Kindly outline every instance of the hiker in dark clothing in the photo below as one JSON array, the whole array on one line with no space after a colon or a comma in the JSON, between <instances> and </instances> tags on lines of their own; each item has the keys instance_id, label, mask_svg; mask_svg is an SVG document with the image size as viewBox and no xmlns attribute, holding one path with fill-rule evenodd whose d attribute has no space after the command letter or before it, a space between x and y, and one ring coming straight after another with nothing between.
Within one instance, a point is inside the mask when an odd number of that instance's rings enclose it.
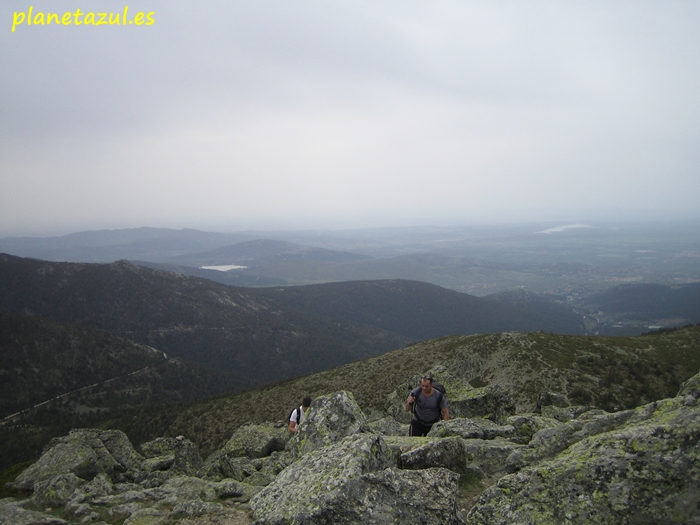
<instances>
[{"instance_id":1,"label":"hiker in dark clothing","mask_svg":"<svg viewBox=\"0 0 700 525\"><path fill-rule=\"evenodd\" d=\"M421 386L412 391L407 400L405 410L408 412L413 412L409 435L414 436L426 436L432 427L432 425L441 419L446 420L450 419L446 398L443 393L433 387L433 378L432 374L428 373L421 378Z\"/></svg>"},{"instance_id":2,"label":"hiker in dark clothing","mask_svg":"<svg viewBox=\"0 0 700 525\"><path fill-rule=\"evenodd\" d=\"M312 401L310 397L305 397L302 401L302 405L293 410L290 415L289 422L289 431L295 434L298 429L298 425L304 420L309 407Z\"/></svg>"}]
</instances>

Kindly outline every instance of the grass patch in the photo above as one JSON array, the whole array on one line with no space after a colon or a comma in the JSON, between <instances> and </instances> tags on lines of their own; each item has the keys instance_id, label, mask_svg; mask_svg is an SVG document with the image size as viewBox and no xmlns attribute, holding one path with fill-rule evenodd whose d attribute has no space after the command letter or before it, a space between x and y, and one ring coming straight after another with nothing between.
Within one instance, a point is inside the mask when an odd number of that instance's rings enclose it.
<instances>
[{"instance_id":1,"label":"grass patch","mask_svg":"<svg viewBox=\"0 0 700 525\"><path fill-rule=\"evenodd\" d=\"M18 491L5 487L6 483L12 482L25 470L35 462L33 461L28 461L22 463L16 464L10 467L0 474L0 499L8 497L16 497L20 495Z\"/></svg>"},{"instance_id":2,"label":"grass patch","mask_svg":"<svg viewBox=\"0 0 700 525\"><path fill-rule=\"evenodd\" d=\"M484 381L481 377L476 377L469 381L469 383L472 387L477 388L482 388L488 386L488 382Z\"/></svg>"},{"instance_id":3,"label":"grass patch","mask_svg":"<svg viewBox=\"0 0 700 525\"><path fill-rule=\"evenodd\" d=\"M478 486L480 488L482 487L481 478L474 472L469 472L462 475L459 480L459 486L461 490L468 491Z\"/></svg>"},{"instance_id":4,"label":"grass patch","mask_svg":"<svg viewBox=\"0 0 700 525\"><path fill-rule=\"evenodd\" d=\"M481 479L474 471L461 475L458 485L458 489L456 501L458 509L465 515L476 503L484 492L493 482L490 478Z\"/></svg>"}]
</instances>

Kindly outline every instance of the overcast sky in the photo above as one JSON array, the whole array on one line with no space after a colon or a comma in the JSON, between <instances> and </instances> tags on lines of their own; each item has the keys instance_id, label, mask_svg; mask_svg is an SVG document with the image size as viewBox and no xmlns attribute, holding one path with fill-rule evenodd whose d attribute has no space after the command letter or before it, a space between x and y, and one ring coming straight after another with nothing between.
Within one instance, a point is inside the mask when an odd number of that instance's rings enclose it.
<instances>
[{"instance_id":1,"label":"overcast sky","mask_svg":"<svg viewBox=\"0 0 700 525\"><path fill-rule=\"evenodd\" d=\"M56 234L91 229L149 226L233 231L250 228L347 227L395 225L700 218L700 1L422 1L268 0L220 1L2 0L0 10L0 236ZM34 13L101 12L153 12L151 25L14 25L32 4Z\"/></svg>"}]
</instances>

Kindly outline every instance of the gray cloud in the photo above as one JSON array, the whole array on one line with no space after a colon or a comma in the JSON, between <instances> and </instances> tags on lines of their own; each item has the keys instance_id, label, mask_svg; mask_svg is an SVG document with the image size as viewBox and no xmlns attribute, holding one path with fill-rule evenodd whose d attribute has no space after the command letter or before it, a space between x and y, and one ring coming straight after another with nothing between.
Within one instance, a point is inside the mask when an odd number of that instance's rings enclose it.
<instances>
[{"instance_id":1,"label":"gray cloud","mask_svg":"<svg viewBox=\"0 0 700 525\"><path fill-rule=\"evenodd\" d=\"M139 0L138 4L91 0L82 4L61 0L34 5L34 11L105 10L155 11L155 24L149 27L19 27L10 32L13 11L26 11L30 4L12 0L0 5L0 234L133 226L212 227L233 230L246 226L388 224L681 217L698 217L698 130L700 78L700 5L694 2L350 2L212 1L192 2Z\"/></svg>"}]
</instances>

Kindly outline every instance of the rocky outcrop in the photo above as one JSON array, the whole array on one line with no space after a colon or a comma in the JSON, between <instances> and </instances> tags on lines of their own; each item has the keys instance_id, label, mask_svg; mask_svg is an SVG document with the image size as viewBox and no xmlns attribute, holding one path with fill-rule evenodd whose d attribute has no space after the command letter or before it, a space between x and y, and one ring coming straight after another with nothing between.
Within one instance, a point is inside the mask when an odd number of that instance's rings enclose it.
<instances>
[{"instance_id":1,"label":"rocky outcrop","mask_svg":"<svg viewBox=\"0 0 700 525\"><path fill-rule=\"evenodd\" d=\"M472 419L460 418L450 420L437 422L432 428L428 435L430 437L443 437L458 436L465 439L493 439L497 437L509 438L515 434L515 428L509 425L503 426L497 424L487 419L478 418Z\"/></svg>"},{"instance_id":2,"label":"rocky outcrop","mask_svg":"<svg viewBox=\"0 0 700 525\"><path fill-rule=\"evenodd\" d=\"M97 522L160 523L167 518L172 521L179 518L211 515L223 519L247 514L235 506L237 502L246 501L260 489L230 480L212 482L189 476L174 476L158 487L145 488L144 484L124 483L113 483L108 477L101 475L88 482L75 482L71 474L65 474L37 484L37 488L32 498L20 503L6 500L0 502L0 523L91 523ZM56 508L62 508L61 514L64 520L49 521L52 517L44 512Z\"/></svg>"},{"instance_id":3,"label":"rocky outcrop","mask_svg":"<svg viewBox=\"0 0 700 525\"><path fill-rule=\"evenodd\" d=\"M105 474L113 479L121 481L134 480L142 468L144 458L136 452L124 433L116 430L103 431L90 429L72 430L68 436L53 439L45 448L39 460L19 475L12 486L20 491L35 491L35 484L70 474L73 478L66 478L66 483L74 484L91 480L99 474Z\"/></svg>"},{"instance_id":4,"label":"rocky outcrop","mask_svg":"<svg viewBox=\"0 0 700 525\"><path fill-rule=\"evenodd\" d=\"M204 463L203 467L199 470L199 475L209 480L218 481L229 478L257 486L266 486L285 468L293 461L292 453L284 450L290 434L286 427L280 427L270 424L248 425L238 429L220 451L213 453Z\"/></svg>"},{"instance_id":5,"label":"rocky outcrop","mask_svg":"<svg viewBox=\"0 0 700 525\"><path fill-rule=\"evenodd\" d=\"M558 426L543 429L534 435L527 447L517 450L507 460L509 471L514 471L526 465L534 464L545 458L552 457L585 438L618 428L625 424L633 416L634 410L615 413L593 414L587 411L582 418L573 420Z\"/></svg>"},{"instance_id":6,"label":"rocky outcrop","mask_svg":"<svg viewBox=\"0 0 700 525\"><path fill-rule=\"evenodd\" d=\"M267 424L244 427L234 434L226 445L202 463L196 447L185 438L161 438L142 445L137 453L122 432L80 429L48 443L40 460L18 477L12 486L32 494L26 500L0 499L0 523L76 524L89 523L159 524L198 521L266 525L289 524L462 524L463 517L457 509L460 476L469 482L487 477L489 487L467 513L467 524L551 523L610 524L645 523L700 523L700 373L683 384L678 396L622 412L610 413L588 407L555 406L544 396L540 414L501 415L497 418L457 418L436 424L428 437L415 438L399 434L406 428L383 417L369 424L350 393L340 392L317 398L296 435L282 448L287 429ZM569 412L558 417L545 417L555 409Z\"/></svg>"},{"instance_id":7,"label":"rocky outcrop","mask_svg":"<svg viewBox=\"0 0 700 525\"><path fill-rule=\"evenodd\" d=\"M88 429L78 429L65 436L51 441L38 461L18 476L11 486L16 489L33 493L30 498L20 503L13 501L0 502L0 523L82 523L126 521L123 523L156 523L165 518L190 517L208 513L223 516L241 514L240 510L225 506L222 502L246 501L260 489L251 485L238 483L233 480L209 481L192 476L203 467L197 447L184 437L158 439L141 445L142 455L137 453L123 432ZM63 520L57 520L41 511L62 508Z\"/></svg>"},{"instance_id":8,"label":"rocky outcrop","mask_svg":"<svg viewBox=\"0 0 700 525\"><path fill-rule=\"evenodd\" d=\"M170 475L194 475L203 465L198 448L191 442L182 436L174 438L159 438L141 445L141 449L145 458L144 465L148 471L163 471L167 470Z\"/></svg>"},{"instance_id":9,"label":"rocky outcrop","mask_svg":"<svg viewBox=\"0 0 700 525\"><path fill-rule=\"evenodd\" d=\"M22 503L9 500L0 500L0 523L8 525L71 525L66 521L44 513L23 508Z\"/></svg>"},{"instance_id":10,"label":"rocky outcrop","mask_svg":"<svg viewBox=\"0 0 700 525\"><path fill-rule=\"evenodd\" d=\"M370 431L387 436L404 436L408 435L409 429L409 425L400 423L392 417L387 416L370 422L368 424Z\"/></svg>"},{"instance_id":11,"label":"rocky outcrop","mask_svg":"<svg viewBox=\"0 0 700 525\"><path fill-rule=\"evenodd\" d=\"M289 438L290 432L285 428L278 428L271 424L265 424L263 425L247 425L238 429L224 446L221 451L222 455L229 457L237 457L260 458L267 457L274 451L281 451L285 449L286 442Z\"/></svg>"},{"instance_id":12,"label":"rocky outcrop","mask_svg":"<svg viewBox=\"0 0 700 525\"><path fill-rule=\"evenodd\" d=\"M509 416L514 415L516 411L516 407L515 402L511 394L502 388L494 386L495 387L484 387L472 390L465 394L453 396L448 394L450 408L450 412L453 417L468 418L484 418L496 422L500 422Z\"/></svg>"},{"instance_id":13,"label":"rocky outcrop","mask_svg":"<svg viewBox=\"0 0 700 525\"><path fill-rule=\"evenodd\" d=\"M526 444L530 442L535 434L541 430L557 427L561 424L558 420L553 419L534 414L523 414L510 417L506 419L506 424L512 426L516 432L513 435L509 436L509 440L519 443Z\"/></svg>"},{"instance_id":14,"label":"rocky outcrop","mask_svg":"<svg viewBox=\"0 0 700 525\"><path fill-rule=\"evenodd\" d=\"M347 436L354 435L368 430L366 417L350 392L341 391L314 399L305 420L300 426L294 436L289 442L289 449L297 457L312 451L338 442Z\"/></svg>"},{"instance_id":15,"label":"rocky outcrop","mask_svg":"<svg viewBox=\"0 0 700 525\"><path fill-rule=\"evenodd\" d=\"M615 429L588 435L551 459L524 468L518 473L501 478L496 485L488 489L469 514L469 523L494 525L516 523L559 523L568 522L598 524L625 523L700 523L700 413L696 399L687 403L683 395L639 408L617 420L627 422Z\"/></svg>"},{"instance_id":16,"label":"rocky outcrop","mask_svg":"<svg viewBox=\"0 0 700 525\"><path fill-rule=\"evenodd\" d=\"M285 525L289 523L350 525L371 524L406 524L422 523L430 525L463 523L456 511L455 503L458 475L446 469L433 468L417 472L404 471L391 467L392 457L381 436L372 433L347 438L336 444L305 454L301 460L281 473L274 482L252 498L251 503L256 518L262 523L273 525Z\"/></svg>"},{"instance_id":17,"label":"rocky outcrop","mask_svg":"<svg viewBox=\"0 0 700 525\"><path fill-rule=\"evenodd\" d=\"M467 472L467 465L464 439L452 437L438 440L433 440L412 449L400 455L398 463L400 467L407 469L424 469L432 467L441 467L450 468L459 474L463 474Z\"/></svg>"},{"instance_id":18,"label":"rocky outcrop","mask_svg":"<svg viewBox=\"0 0 700 525\"><path fill-rule=\"evenodd\" d=\"M594 407L588 406L571 406L565 407L549 406L541 407L540 413L543 417L556 420L562 422L566 422L578 418L583 414L595 410ZM602 410L598 410L597 413L602 413Z\"/></svg>"}]
</instances>

